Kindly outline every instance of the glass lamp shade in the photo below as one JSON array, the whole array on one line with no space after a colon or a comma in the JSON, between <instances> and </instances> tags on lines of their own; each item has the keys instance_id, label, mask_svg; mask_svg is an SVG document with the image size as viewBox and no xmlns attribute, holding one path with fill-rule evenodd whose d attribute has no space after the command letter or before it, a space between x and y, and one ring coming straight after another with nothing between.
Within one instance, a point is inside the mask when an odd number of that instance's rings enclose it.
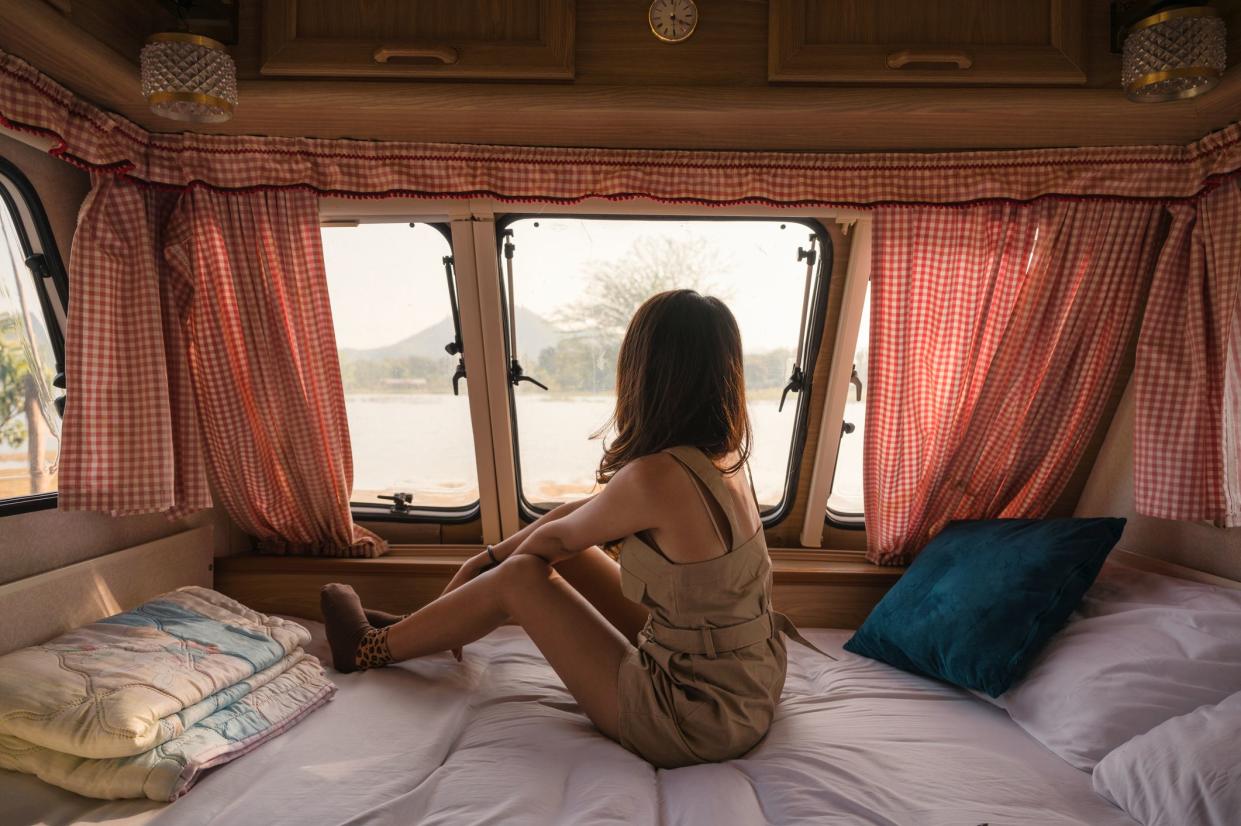
<instances>
[{"instance_id":1,"label":"glass lamp shade","mask_svg":"<svg viewBox=\"0 0 1241 826\"><path fill-rule=\"evenodd\" d=\"M174 120L211 123L229 120L238 101L236 66L223 44L210 38L182 32L167 32L151 35L140 54L142 93L155 113Z\"/></svg>"},{"instance_id":2,"label":"glass lamp shade","mask_svg":"<svg viewBox=\"0 0 1241 826\"><path fill-rule=\"evenodd\" d=\"M1217 83L1225 67L1225 24L1214 9L1206 6L1193 6L1166 10L1139 20L1129 28L1123 46L1122 69L1122 85L1129 100L1147 102L1165 101L1193 97L1209 90Z\"/></svg>"}]
</instances>

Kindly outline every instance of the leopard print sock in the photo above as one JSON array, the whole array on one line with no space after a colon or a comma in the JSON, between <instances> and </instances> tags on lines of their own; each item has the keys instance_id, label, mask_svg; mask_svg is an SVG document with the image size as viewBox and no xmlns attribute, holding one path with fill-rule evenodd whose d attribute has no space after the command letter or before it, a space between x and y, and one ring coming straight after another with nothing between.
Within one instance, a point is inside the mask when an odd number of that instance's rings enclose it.
<instances>
[{"instance_id":1,"label":"leopard print sock","mask_svg":"<svg viewBox=\"0 0 1241 826\"><path fill-rule=\"evenodd\" d=\"M355 658L355 664L359 670L375 668L384 666L394 661L388 646L389 627L382 628L370 628L363 636L358 646Z\"/></svg>"}]
</instances>

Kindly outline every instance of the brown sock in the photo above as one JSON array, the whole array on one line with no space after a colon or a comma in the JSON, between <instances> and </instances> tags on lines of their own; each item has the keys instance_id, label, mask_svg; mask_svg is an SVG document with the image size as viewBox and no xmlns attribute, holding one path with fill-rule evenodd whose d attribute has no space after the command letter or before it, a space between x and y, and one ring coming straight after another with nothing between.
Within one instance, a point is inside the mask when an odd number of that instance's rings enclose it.
<instances>
[{"instance_id":1,"label":"brown sock","mask_svg":"<svg viewBox=\"0 0 1241 826\"><path fill-rule=\"evenodd\" d=\"M398 615L374 609L364 609L365 616L369 624L375 628L380 629L391 626L404 619L409 614Z\"/></svg>"},{"instance_id":2,"label":"brown sock","mask_svg":"<svg viewBox=\"0 0 1241 826\"><path fill-rule=\"evenodd\" d=\"M324 619L326 634L332 654L333 664L337 671L344 673L385 665L392 660L387 647L387 628L379 629L371 625L356 593L350 586L332 582L321 589L321 609Z\"/></svg>"}]
</instances>

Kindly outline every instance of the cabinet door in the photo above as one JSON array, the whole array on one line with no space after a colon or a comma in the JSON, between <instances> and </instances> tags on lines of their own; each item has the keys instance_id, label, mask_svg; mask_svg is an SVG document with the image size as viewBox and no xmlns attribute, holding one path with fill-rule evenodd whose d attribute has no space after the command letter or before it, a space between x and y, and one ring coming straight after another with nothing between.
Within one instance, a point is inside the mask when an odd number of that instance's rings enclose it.
<instances>
[{"instance_id":1,"label":"cabinet door","mask_svg":"<svg viewBox=\"0 0 1241 826\"><path fill-rule=\"evenodd\" d=\"M854 84L1029 85L1071 85L1084 83L1081 0L771 0L769 14L769 80Z\"/></svg>"},{"instance_id":2,"label":"cabinet door","mask_svg":"<svg viewBox=\"0 0 1241 826\"><path fill-rule=\"evenodd\" d=\"M272 76L310 77L430 77L444 79L573 79L573 73L574 0L264 0L262 74Z\"/></svg>"}]
</instances>

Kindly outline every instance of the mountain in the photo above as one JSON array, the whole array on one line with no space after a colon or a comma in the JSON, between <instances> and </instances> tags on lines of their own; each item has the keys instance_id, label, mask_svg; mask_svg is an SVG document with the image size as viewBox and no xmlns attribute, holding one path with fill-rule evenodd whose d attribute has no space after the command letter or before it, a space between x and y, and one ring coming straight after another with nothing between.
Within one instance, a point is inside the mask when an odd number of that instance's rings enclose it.
<instances>
[{"instance_id":1,"label":"mountain","mask_svg":"<svg viewBox=\"0 0 1241 826\"><path fill-rule=\"evenodd\" d=\"M454 337L451 317L445 317L436 323L393 344L378 348L360 349L343 349L338 353L342 363L412 357L431 359L448 358L444 348ZM565 335L550 322L533 312L518 306L516 320L519 357L523 362L534 363L542 349L555 346Z\"/></svg>"}]
</instances>

